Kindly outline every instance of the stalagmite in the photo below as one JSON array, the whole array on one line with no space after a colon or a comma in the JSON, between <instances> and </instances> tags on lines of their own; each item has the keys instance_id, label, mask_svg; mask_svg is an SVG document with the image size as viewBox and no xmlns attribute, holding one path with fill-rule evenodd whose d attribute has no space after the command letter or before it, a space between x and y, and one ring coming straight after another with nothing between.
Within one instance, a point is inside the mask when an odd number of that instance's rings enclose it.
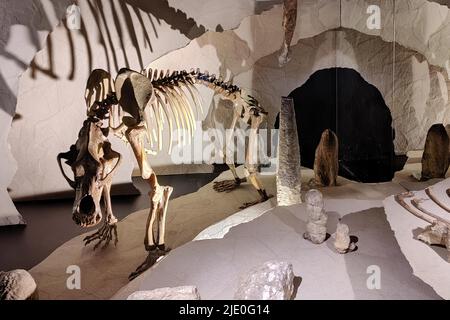
<instances>
[{"instance_id":1,"label":"stalagmite","mask_svg":"<svg viewBox=\"0 0 450 320\"><path fill-rule=\"evenodd\" d=\"M284 97L283 96L280 114L279 145L278 148L278 169L276 182L277 186L277 201L279 206L290 206L301 202L301 176L300 151L293 99Z\"/></svg>"},{"instance_id":2,"label":"stalagmite","mask_svg":"<svg viewBox=\"0 0 450 320\"><path fill-rule=\"evenodd\" d=\"M306 204L306 208L308 216L307 231L304 233L303 238L308 240L315 244L320 244L325 241L327 232L326 227L328 217L324 209L323 197L321 192L317 190L313 189L308 191L305 197Z\"/></svg>"},{"instance_id":3,"label":"stalagmite","mask_svg":"<svg viewBox=\"0 0 450 320\"><path fill-rule=\"evenodd\" d=\"M314 172L315 176L314 181L316 185L328 187L329 186L337 186L337 177L339 169L338 156L338 139L334 132L328 129L322 133L320 142L316 149L315 155L314 168Z\"/></svg>"},{"instance_id":4,"label":"stalagmite","mask_svg":"<svg viewBox=\"0 0 450 320\"><path fill-rule=\"evenodd\" d=\"M338 253L343 254L353 251L355 248L355 244L351 242L351 240L349 234L349 227L345 224L339 222L337 226L336 235L334 244L335 248Z\"/></svg>"},{"instance_id":5,"label":"stalagmite","mask_svg":"<svg viewBox=\"0 0 450 320\"><path fill-rule=\"evenodd\" d=\"M445 127L441 124L435 124L429 129L426 140L422 160L422 171L421 180L424 181L435 178L445 178L445 175L449 166L449 139Z\"/></svg>"}]
</instances>

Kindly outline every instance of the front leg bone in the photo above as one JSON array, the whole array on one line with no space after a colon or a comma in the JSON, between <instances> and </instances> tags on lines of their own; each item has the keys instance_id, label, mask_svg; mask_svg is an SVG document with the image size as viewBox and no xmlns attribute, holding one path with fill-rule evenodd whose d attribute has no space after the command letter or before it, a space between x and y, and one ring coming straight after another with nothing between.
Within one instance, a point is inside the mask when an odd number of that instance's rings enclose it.
<instances>
[{"instance_id":1,"label":"front leg bone","mask_svg":"<svg viewBox=\"0 0 450 320\"><path fill-rule=\"evenodd\" d=\"M104 224L98 231L91 235L84 238L85 246L94 241L97 240L97 242L94 247L94 250L98 248L104 242L102 248L106 248L114 237L114 244L116 247L118 242L117 225L117 218L113 215L110 195L111 185L112 180L110 178L108 182L103 189L103 198L107 215L105 216Z\"/></svg>"},{"instance_id":2,"label":"front leg bone","mask_svg":"<svg viewBox=\"0 0 450 320\"><path fill-rule=\"evenodd\" d=\"M84 238L83 241L85 242L85 246L94 241L97 240L97 242L94 246L94 250L95 250L103 243L104 243L102 247L103 249L107 247L113 238L114 238L114 242L116 246L118 242L117 226L116 223L112 224L108 223L105 220L104 224L98 231L91 235Z\"/></svg>"},{"instance_id":3,"label":"front leg bone","mask_svg":"<svg viewBox=\"0 0 450 320\"><path fill-rule=\"evenodd\" d=\"M149 268L168 252L164 247L165 231L165 226L168 201L172 191L172 187L159 186L156 175L148 163L144 149L145 128L141 125L127 129L126 136L132 148L140 169L142 178L146 180L149 184L151 189L149 193L150 199L150 211L148 216L144 241L144 245L148 255L146 259L129 277L130 281Z\"/></svg>"},{"instance_id":4,"label":"front leg bone","mask_svg":"<svg viewBox=\"0 0 450 320\"><path fill-rule=\"evenodd\" d=\"M173 188L169 186L165 186L163 190L163 197L161 200L159 213L159 226L158 231L159 229L158 240L158 246L160 250L166 250L165 247L165 237L166 223L167 211L169 199L173 191Z\"/></svg>"}]
</instances>

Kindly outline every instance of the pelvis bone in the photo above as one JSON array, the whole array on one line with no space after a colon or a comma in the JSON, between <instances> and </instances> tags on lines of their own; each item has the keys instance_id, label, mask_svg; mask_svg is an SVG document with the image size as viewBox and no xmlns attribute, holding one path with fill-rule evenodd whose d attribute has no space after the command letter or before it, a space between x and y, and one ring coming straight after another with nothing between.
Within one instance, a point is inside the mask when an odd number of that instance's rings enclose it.
<instances>
[{"instance_id":1,"label":"pelvis bone","mask_svg":"<svg viewBox=\"0 0 450 320\"><path fill-rule=\"evenodd\" d=\"M76 190L76 195L72 212L74 221L79 225L83 227L89 227L97 225L102 219L102 209L100 203L103 194L105 200L107 217L105 222L107 223L114 218L110 206L110 189L113 175L118 167L120 160L120 154L111 149L111 145L99 123L88 118L84 123L79 133L78 138L75 144L71 146L69 151L58 155L58 163L63 175L68 182L70 186ZM74 180L71 180L65 173L61 163L61 159L66 159L65 163L71 167L74 175Z\"/></svg>"}]
</instances>

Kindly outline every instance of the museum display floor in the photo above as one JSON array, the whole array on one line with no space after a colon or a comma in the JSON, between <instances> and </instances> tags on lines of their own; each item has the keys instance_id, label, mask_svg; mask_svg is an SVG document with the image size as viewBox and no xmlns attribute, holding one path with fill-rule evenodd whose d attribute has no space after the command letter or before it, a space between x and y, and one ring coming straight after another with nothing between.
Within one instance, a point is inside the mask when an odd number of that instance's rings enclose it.
<instances>
[{"instance_id":1,"label":"museum display floor","mask_svg":"<svg viewBox=\"0 0 450 320\"><path fill-rule=\"evenodd\" d=\"M410 300L436 299L440 298L429 285L414 276L413 272L395 239L383 210L378 201L339 199L325 200L328 216L328 233L335 233L338 218L344 215L342 221L348 225L352 236L358 238L357 251L344 255L337 254L334 248L332 237L319 246L303 240L302 235L306 230L307 215L304 204L287 208L277 207L251 222L234 227L222 240L206 240L191 242L175 251L164 259L143 277L135 290L150 290L165 287L196 285L203 299L232 299L238 286L240 276L258 265L271 260L286 261L292 263L295 276L302 278L295 299L406 299ZM377 290L369 290L366 283L370 275L366 272L369 266L378 266L381 272L381 288ZM127 291L116 294L116 299L125 299L131 292Z\"/></svg>"},{"instance_id":2,"label":"museum display floor","mask_svg":"<svg viewBox=\"0 0 450 320\"><path fill-rule=\"evenodd\" d=\"M56 248L72 238L86 232L72 221L71 213L73 204L73 191L67 199L19 202L15 204L29 225L10 226L0 227L0 270L9 270L19 268L29 269L43 260ZM184 194L195 192L199 188L214 179L220 173L196 173L185 175L160 175L159 178L162 184L173 185L175 189L172 195L172 200ZM132 212L149 207L149 200L147 195L149 187L140 177L134 177L133 182L136 187L142 193L138 195L116 196L112 197L114 212L120 221ZM92 228L91 232L97 228Z\"/></svg>"},{"instance_id":3,"label":"museum display floor","mask_svg":"<svg viewBox=\"0 0 450 320\"><path fill-rule=\"evenodd\" d=\"M118 224L119 240L117 247L111 246L103 250L92 251L92 245L84 248L82 240L85 235L79 235L60 246L44 260L30 270L38 285L41 299L126 299L133 291L187 285L197 286L202 299L232 299L240 276L255 266L269 260L283 260L293 264L295 275L301 278L295 299L435 299L448 298L448 290L441 284L422 279L421 261L410 261L412 251L418 250L433 251L441 261L445 248L431 248L399 229L399 221L406 220L408 227L419 226L424 223L415 217L397 217L395 213L384 211L383 202L387 197L409 190L418 190L437 181L418 182L410 176L417 169L417 161L410 159L402 172L398 172L392 182L373 184L360 184L338 177L338 187L322 188L328 219L327 230L330 236L322 245L314 245L302 238L306 228L305 204L288 207L275 207L275 198L241 211L239 207L243 202L255 200L256 194L249 184L243 184L239 189L229 193L216 193L212 187L213 181L198 189L170 201L167 222L167 244L173 250L150 269L131 282L126 278L146 257L143 242L147 210L139 210L123 218ZM333 236L339 217L349 226L351 235L357 242L358 250L344 255L337 254L333 246ZM68 290L66 284L67 277L66 268L72 265L79 266L81 271L81 290ZM373 291L367 287L368 272L374 265L381 271L381 288ZM275 174L261 176L269 194L275 194ZM301 174L304 188L313 174L312 170L304 169ZM215 179L222 180L231 177L231 173L226 170ZM433 261L428 261L428 269L432 267ZM425 277L433 272L425 270ZM403 239L397 239L399 231ZM68 213L65 218L71 221Z\"/></svg>"}]
</instances>

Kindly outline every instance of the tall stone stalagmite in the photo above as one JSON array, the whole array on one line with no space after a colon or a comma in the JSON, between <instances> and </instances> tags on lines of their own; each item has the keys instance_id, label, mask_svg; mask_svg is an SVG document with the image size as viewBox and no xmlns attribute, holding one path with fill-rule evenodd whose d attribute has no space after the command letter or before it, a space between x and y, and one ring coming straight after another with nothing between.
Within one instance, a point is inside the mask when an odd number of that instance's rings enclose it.
<instances>
[{"instance_id":1,"label":"tall stone stalagmite","mask_svg":"<svg viewBox=\"0 0 450 320\"><path fill-rule=\"evenodd\" d=\"M278 158L277 189L277 202L279 206L287 206L301 203L301 175L300 154L300 150L297 129L295 114L294 103L292 98L283 97L282 102L279 120L279 129Z\"/></svg>"}]
</instances>

